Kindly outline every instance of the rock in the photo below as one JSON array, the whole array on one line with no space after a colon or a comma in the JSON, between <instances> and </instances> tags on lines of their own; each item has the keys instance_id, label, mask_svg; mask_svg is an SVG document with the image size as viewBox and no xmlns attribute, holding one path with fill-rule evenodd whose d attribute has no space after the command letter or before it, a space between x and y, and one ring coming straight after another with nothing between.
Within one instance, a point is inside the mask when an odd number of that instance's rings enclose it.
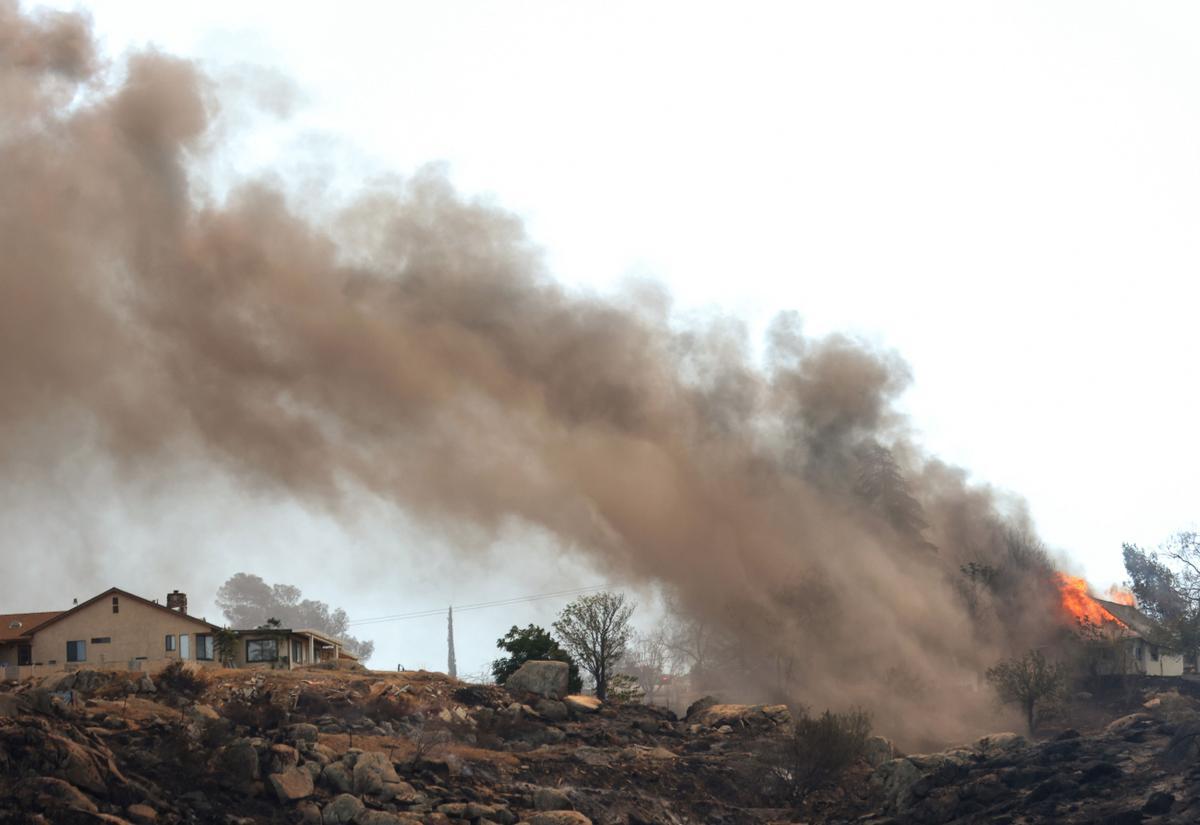
<instances>
[{"instance_id":1,"label":"rock","mask_svg":"<svg viewBox=\"0 0 1200 825\"><path fill-rule=\"evenodd\" d=\"M291 766L282 772L270 774L268 778L271 786L280 802L284 804L301 800L312 796L314 789L314 785L311 773L306 769L295 766Z\"/></svg>"},{"instance_id":2,"label":"rock","mask_svg":"<svg viewBox=\"0 0 1200 825\"><path fill-rule=\"evenodd\" d=\"M565 697L563 701L567 708L574 712L587 714L597 712L603 705L603 701L594 696L590 696L579 694L573 694Z\"/></svg>"},{"instance_id":3,"label":"rock","mask_svg":"<svg viewBox=\"0 0 1200 825\"><path fill-rule=\"evenodd\" d=\"M863 755L865 760L872 768L876 768L895 757L895 748L891 740L881 736L871 736L865 741Z\"/></svg>"},{"instance_id":4,"label":"rock","mask_svg":"<svg viewBox=\"0 0 1200 825\"><path fill-rule=\"evenodd\" d=\"M1008 751L1017 750L1027 746L1029 742L1022 736L1012 732L1004 732L986 735L975 742L975 749L986 755L994 755Z\"/></svg>"},{"instance_id":5,"label":"rock","mask_svg":"<svg viewBox=\"0 0 1200 825\"><path fill-rule=\"evenodd\" d=\"M381 752L368 752L360 755L356 761L353 771L353 789L355 794L377 796L389 800L395 796L411 796L413 790L411 786L401 780L389 758Z\"/></svg>"},{"instance_id":6,"label":"rock","mask_svg":"<svg viewBox=\"0 0 1200 825\"><path fill-rule=\"evenodd\" d=\"M580 746L573 749L571 754L574 759L588 765L595 767L606 767L610 765L612 760L608 752L603 749L587 746Z\"/></svg>"},{"instance_id":7,"label":"rock","mask_svg":"<svg viewBox=\"0 0 1200 825\"><path fill-rule=\"evenodd\" d=\"M155 684L149 674L143 674L137 682L136 685L136 689L138 693L156 693L157 689Z\"/></svg>"},{"instance_id":8,"label":"rock","mask_svg":"<svg viewBox=\"0 0 1200 825\"><path fill-rule=\"evenodd\" d=\"M352 795L344 793L333 798L322 810L322 825L344 825L352 822L366 810L361 800Z\"/></svg>"},{"instance_id":9,"label":"rock","mask_svg":"<svg viewBox=\"0 0 1200 825\"><path fill-rule=\"evenodd\" d=\"M869 781L871 786L882 799L884 810L893 813L899 813L907 810L914 802L913 788L923 777L922 771L908 758L898 758L884 763L873 772Z\"/></svg>"},{"instance_id":10,"label":"rock","mask_svg":"<svg viewBox=\"0 0 1200 825\"><path fill-rule=\"evenodd\" d=\"M504 804L488 804L477 802L468 802L464 811L464 817L470 820L484 822L492 822L501 825L514 823L517 819Z\"/></svg>"},{"instance_id":11,"label":"rock","mask_svg":"<svg viewBox=\"0 0 1200 825\"><path fill-rule=\"evenodd\" d=\"M691 704L687 709L685 716L685 720L691 720L692 717L720 703L716 697L709 695L705 695Z\"/></svg>"},{"instance_id":12,"label":"rock","mask_svg":"<svg viewBox=\"0 0 1200 825\"><path fill-rule=\"evenodd\" d=\"M22 696L15 694L5 693L0 695L0 718L9 718L30 712L30 705Z\"/></svg>"},{"instance_id":13,"label":"rock","mask_svg":"<svg viewBox=\"0 0 1200 825\"><path fill-rule=\"evenodd\" d=\"M412 819L393 813L383 811L367 810L356 817L354 821L355 825L405 825L411 822L420 822L420 819Z\"/></svg>"},{"instance_id":14,"label":"rock","mask_svg":"<svg viewBox=\"0 0 1200 825\"><path fill-rule=\"evenodd\" d=\"M534 708L538 714L548 721L555 722L559 722L568 718L568 710L567 705L560 701L554 699L542 698L535 703Z\"/></svg>"},{"instance_id":15,"label":"rock","mask_svg":"<svg viewBox=\"0 0 1200 825\"><path fill-rule=\"evenodd\" d=\"M261 777L259 757L257 750L250 741L242 739L234 742L222 749L218 760L227 779L237 785L244 785L257 780Z\"/></svg>"},{"instance_id":16,"label":"rock","mask_svg":"<svg viewBox=\"0 0 1200 825\"><path fill-rule=\"evenodd\" d=\"M776 705L715 704L693 713L687 719L696 724L717 729L728 727L732 729L746 728L758 731L765 731L787 723L791 718L786 706Z\"/></svg>"},{"instance_id":17,"label":"rock","mask_svg":"<svg viewBox=\"0 0 1200 825\"><path fill-rule=\"evenodd\" d=\"M297 723L285 727L285 735L288 740L295 742L316 743L319 737L319 731L316 725L308 723Z\"/></svg>"},{"instance_id":18,"label":"rock","mask_svg":"<svg viewBox=\"0 0 1200 825\"><path fill-rule=\"evenodd\" d=\"M561 811L572 810L573 806L565 792L555 788L543 787L535 790L533 794L533 807L538 811Z\"/></svg>"},{"instance_id":19,"label":"rock","mask_svg":"<svg viewBox=\"0 0 1200 825\"><path fill-rule=\"evenodd\" d=\"M580 813L573 811L551 811L536 813L529 817L526 821L531 825L592 825L592 820Z\"/></svg>"},{"instance_id":20,"label":"rock","mask_svg":"<svg viewBox=\"0 0 1200 825\"><path fill-rule=\"evenodd\" d=\"M1099 820L1097 825L1140 825L1144 817L1143 813L1139 810L1129 810L1111 814Z\"/></svg>"},{"instance_id":21,"label":"rock","mask_svg":"<svg viewBox=\"0 0 1200 825\"><path fill-rule=\"evenodd\" d=\"M51 692L60 692L69 690L73 687L76 677L76 673L53 673L43 678L39 683L39 687L44 690Z\"/></svg>"},{"instance_id":22,"label":"rock","mask_svg":"<svg viewBox=\"0 0 1200 825\"><path fill-rule=\"evenodd\" d=\"M1142 813L1149 815L1161 815L1169 813L1175 802L1175 796L1169 792L1160 791L1151 794L1142 808Z\"/></svg>"},{"instance_id":23,"label":"rock","mask_svg":"<svg viewBox=\"0 0 1200 825\"><path fill-rule=\"evenodd\" d=\"M1087 784L1097 782L1102 782L1107 783L1122 776L1123 772L1118 766L1107 762L1097 762L1084 770L1080 778L1080 783Z\"/></svg>"},{"instance_id":24,"label":"rock","mask_svg":"<svg viewBox=\"0 0 1200 825\"><path fill-rule=\"evenodd\" d=\"M215 721L222 718L215 709L208 705L204 704L196 704L188 709L188 715L199 721Z\"/></svg>"},{"instance_id":25,"label":"rock","mask_svg":"<svg viewBox=\"0 0 1200 825\"><path fill-rule=\"evenodd\" d=\"M1135 729L1138 729L1146 726L1152 721L1153 717L1148 713L1138 712L1117 719L1107 725L1105 729L1106 734L1120 735Z\"/></svg>"},{"instance_id":26,"label":"rock","mask_svg":"<svg viewBox=\"0 0 1200 825\"><path fill-rule=\"evenodd\" d=\"M566 662L538 660L532 660L526 662L506 680L504 687L512 692L529 692L556 699L567 695L569 682L569 668Z\"/></svg>"},{"instance_id":27,"label":"rock","mask_svg":"<svg viewBox=\"0 0 1200 825\"><path fill-rule=\"evenodd\" d=\"M126 812L130 821L139 825L154 825L158 819L157 811L153 808L144 804L133 804L126 807Z\"/></svg>"},{"instance_id":28,"label":"rock","mask_svg":"<svg viewBox=\"0 0 1200 825\"><path fill-rule=\"evenodd\" d=\"M348 793L355 787L352 772L344 762L332 762L322 769L321 780L333 790L342 793Z\"/></svg>"},{"instance_id":29,"label":"rock","mask_svg":"<svg viewBox=\"0 0 1200 825\"><path fill-rule=\"evenodd\" d=\"M98 810L96 804L76 787L61 779L50 777L33 777L22 780L13 788L12 797L26 811L42 810L47 811L56 811L63 810L93 813Z\"/></svg>"},{"instance_id":30,"label":"rock","mask_svg":"<svg viewBox=\"0 0 1200 825\"><path fill-rule=\"evenodd\" d=\"M107 796L109 784L96 761L84 747L66 738L51 734L46 736L42 745L42 750L46 759L53 767L50 773L76 786L101 796Z\"/></svg>"},{"instance_id":31,"label":"rock","mask_svg":"<svg viewBox=\"0 0 1200 825\"><path fill-rule=\"evenodd\" d=\"M1183 723L1176 726L1171 739L1164 753L1164 757L1167 762L1175 765L1192 763L1200 758L1200 722L1193 721Z\"/></svg>"},{"instance_id":32,"label":"rock","mask_svg":"<svg viewBox=\"0 0 1200 825\"><path fill-rule=\"evenodd\" d=\"M267 755L268 773L282 773L298 764L299 760L299 755L295 748L282 744L271 745Z\"/></svg>"},{"instance_id":33,"label":"rock","mask_svg":"<svg viewBox=\"0 0 1200 825\"><path fill-rule=\"evenodd\" d=\"M321 825L322 821L320 808L317 803L310 801L302 801L296 806L295 811L299 819L300 825Z\"/></svg>"}]
</instances>

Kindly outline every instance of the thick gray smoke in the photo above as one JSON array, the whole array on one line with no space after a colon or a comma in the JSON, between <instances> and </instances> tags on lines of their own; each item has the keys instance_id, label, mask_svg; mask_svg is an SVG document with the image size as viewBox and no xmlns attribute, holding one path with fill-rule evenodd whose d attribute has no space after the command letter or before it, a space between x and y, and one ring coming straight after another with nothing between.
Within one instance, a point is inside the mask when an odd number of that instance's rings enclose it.
<instances>
[{"instance_id":1,"label":"thick gray smoke","mask_svg":"<svg viewBox=\"0 0 1200 825\"><path fill-rule=\"evenodd\" d=\"M997 656L1039 640L1052 626L1055 599L1047 562L1020 515L915 447L894 405L909 377L898 358L843 337L807 338L787 313L772 326L764 368L734 324L682 329L670 323L666 301L581 297L551 279L517 219L458 196L441 177L426 172L392 189L370 191L334 219L318 223L290 210L282 193L250 184L217 203L188 174L213 141L208 81L190 64L150 51L133 57L118 88L104 85L87 21L74 16L29 16L0 3L0 465L0 474L79 448L79 434L132 475L153 474L180 462L206 461L248 488L277 490L335 511L367 491L432 525L469 523L487 531L516 520L545 529L618 578L660 584L691 614L715 625L731 644L723 667L750 693L797 698L820 707L861 701L877 711L882 726L915 739L949 738L989 724L990 703L971 687Z\"/></svg>"}]
</instances>

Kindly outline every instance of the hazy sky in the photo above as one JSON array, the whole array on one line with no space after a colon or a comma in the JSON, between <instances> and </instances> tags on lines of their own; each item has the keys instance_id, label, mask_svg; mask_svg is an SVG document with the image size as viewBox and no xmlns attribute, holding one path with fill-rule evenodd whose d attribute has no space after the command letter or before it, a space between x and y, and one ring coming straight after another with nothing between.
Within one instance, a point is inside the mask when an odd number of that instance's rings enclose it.
<instances>
[{"instance_id":1,"label":"hazy sky","mask_svg":"<svg viewBox=\"0 0 1200 825\"><path fill-rule=\"evenodd\" d=\"M756 332L780 309L798 309L811 333L845 330L898 350L912 367L914 382L904 401L928 450L1027 500L1042 536L1101 588L1122 578L1120 542L1154 543L1193 523L1200 446L1193 434L1200 393L1193 372L1200 177L1200 7L1190 3L1026 2L627 3L623 2L176 3L117 1L86 3L115 66L123 52L149 44L198 61L218 79L230 149L215 159L218 182L273 169L292 188L321 183L350 191L364 178L443 160L456 184L522 214L557 278L603 291L633 276L668 284L681 313L732 313ZM102 508L108 537L139 547L190 542L207 562L202 570L90 571L94 580L146 590L168 581L191 587L202 602L233 567L291 583L363 617L594 584L599 579L547 545L534 572L511 571L503 546L450 573L437 539L382 508L359 524L340 525L286 501L230 502L227 517L160 512L150 524L126 503ZM444 665L444 626L423 620L371 627L381 653L375 664ZM479 670L507 623L550 620L562 601L460 617L459 667ZM395 569L370 571L337 561L363 546L392 553ZM235 494L205 488L208 503ZM281 116L253 113L256 100Z\"/></svg>"}]
</instances>

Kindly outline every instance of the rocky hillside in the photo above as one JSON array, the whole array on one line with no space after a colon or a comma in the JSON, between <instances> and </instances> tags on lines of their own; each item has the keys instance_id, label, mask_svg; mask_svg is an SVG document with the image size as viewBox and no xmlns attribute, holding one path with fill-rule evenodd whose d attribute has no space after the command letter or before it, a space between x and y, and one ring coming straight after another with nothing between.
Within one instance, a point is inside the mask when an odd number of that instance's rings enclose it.
<instances>
[{"instance_id":1,"label":"rocky hillside","mask_svg":"<svg viewBox=\"0 0 1200 825\"><path fill-rule=\"evenodd\" d=\"M799 810L780 806L778 765L769 746L787 741L791 719L783 706L701 705L682 720L667 711L639 705L604 706L586 698L547 699L536 679L521 684L527 691L463 684L438 674L313 671L222 671L198 677L185 671L134 680L87 671L28 684L0 686L0 823L242 823L485 825L606 823L971 822L1193 822L1200 819L1200 707L1178 692L1136 697L1142 708L1090 733L1065 731L1042 743L1003 733L937 754L898 756L879 738L839 786L810 796Z\"/></svg>"}]
</instances>

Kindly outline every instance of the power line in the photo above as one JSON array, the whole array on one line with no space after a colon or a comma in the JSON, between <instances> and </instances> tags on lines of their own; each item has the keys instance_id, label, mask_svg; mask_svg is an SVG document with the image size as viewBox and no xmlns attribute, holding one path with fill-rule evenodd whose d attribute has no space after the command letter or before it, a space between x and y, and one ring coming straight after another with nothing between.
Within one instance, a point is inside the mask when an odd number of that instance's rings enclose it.
<instances>
[{"instance_id":1,"label":"power line","mask_svg":"<svg viewBox=\"0 0 1200 825\"><path fill-rule=\"evenodd\" d=\"M607 588L607 584L591 586L547 593L527 595L457 606L453 609L462 612L511 605L564 596L578 595ZM347 625L357 627L373 624L435 616L447 613L447 608L442 607L350 621Z\"/></svg>"}]
</instances>

